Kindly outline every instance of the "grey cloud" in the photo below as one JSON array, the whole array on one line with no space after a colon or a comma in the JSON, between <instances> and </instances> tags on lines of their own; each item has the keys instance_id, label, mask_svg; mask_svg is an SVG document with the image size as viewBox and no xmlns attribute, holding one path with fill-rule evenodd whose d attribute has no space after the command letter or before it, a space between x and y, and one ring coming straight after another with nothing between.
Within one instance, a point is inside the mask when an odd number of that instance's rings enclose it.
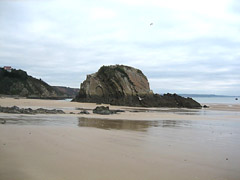
<instances>
[{"instance_id":1,"label":"grey cloud","mask_svg":"<svg viewBox=\"0 0 240 180\"><path fill-rule=\"evenodd\" d=\"M228 94L240 92L239 80L240 64L239 57L240 42L238 38L231 38L231 36L219 36L212 34L203 37L197 36L190 39L186 38L177 38L174 41L172 37L161 37L167 34L160 34L159 30L174 31L175 28L183 28L181 22L177 22L171 11L155 8L151 9L147 8L126 7L122 5L117 5L113 3L102 2L91 5L92 2L81 2L74 6L71 3L63 4L64 1L46 1L42 2L30 1L17 2L5 1L0 3L0 66L7 65L26 70L30 74L47 82L53 85L63 85L77 87L85 79L86 75L97 71L100 66L112 64L124 64L133 66L142 70L148 77L155 92L167 91L190 92L193 86L192 91L200 93L210 91ZM88 18L90 8L100 5L109 8L111 8L121 15L116 17L112 20L92 20ZM119 30L127 33L126 36L118 37ZM148 23L154 21L154 26L151 30ZM207 91L201 88L201 84L206 84ZM221 82L230 82L225 84ZM165 84L169 84L168 88ZM44 23L47 23L45 28Z\"/></svg>"},{"instance_id":2,"label":"grey cloud","mask_svg":"<svg viewBox=\"0 0 240 180\"><path fill-rule=\"evenodd\" d=\"M187 40L171 40L159 42L134 42L133 46L134 45L141 48L158 49L163 49L171 47L186 47L184 46L190 47L188 46L195 48L208 48L215 45L225 47L223 48L229 49L236 48L240 48L240 42L237 41L232 39L222 38L217 38L211 37L209 38L202 38Z\"/></svg>"}]
</instances>

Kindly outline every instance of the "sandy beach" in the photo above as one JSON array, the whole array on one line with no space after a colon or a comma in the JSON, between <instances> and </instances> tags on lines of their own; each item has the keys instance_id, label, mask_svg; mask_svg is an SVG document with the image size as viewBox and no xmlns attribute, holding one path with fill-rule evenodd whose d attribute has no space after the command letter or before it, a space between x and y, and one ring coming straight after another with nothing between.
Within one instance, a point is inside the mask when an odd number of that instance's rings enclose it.
<instances>
[{"instance_id":1,"label":"sandy beach","mask_svg":"<svg viewBox=\"0 0 240 180\"><path fill-rule=\"evenodd\" d=\"M97 105L93 103L80 103L57 100L18 99L10 98L0 98L0 105L5 107L16 106L23 108L54 108L63 110L67 114L59 115L46 115L40 114L32 115L0 113L0 121L5 119L7 124L0 124L0 180L17 180L21 179L28 180L75 180L80 179L93 180L100 179L105 180L116 179L143 180L147 179L188 180L203 180L207 179L216 180L240 180L239 166L240 160L240 104L208 104L211 108L203 109L149 108L110 106L110 109L120 109L126 112L110 115L101 115L93 114L92 111ZM89 111L90 115L77 114L82 108Z\"/></svg>"}]
</instances>

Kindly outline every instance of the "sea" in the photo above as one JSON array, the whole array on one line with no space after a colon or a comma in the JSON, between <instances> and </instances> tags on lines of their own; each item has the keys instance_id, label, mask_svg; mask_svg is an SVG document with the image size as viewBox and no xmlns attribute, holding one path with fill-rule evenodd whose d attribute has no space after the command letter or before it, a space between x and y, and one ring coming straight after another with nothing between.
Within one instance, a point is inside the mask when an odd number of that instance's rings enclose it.
<instances>
[{"instance_id":1,"label":"sea","mask_svg":"<svg viewBox=\"0 0 240 180\"><path fill-rule=\"evenodd\" d=\"M193 98L193 99L202 104L203 103L218 103L222 104L220 103L225 104L240 104L240 97L224 96L215 96L211 97L211 96L194 97L188 96L189 97Z\"/></svg>"}]
</instances>

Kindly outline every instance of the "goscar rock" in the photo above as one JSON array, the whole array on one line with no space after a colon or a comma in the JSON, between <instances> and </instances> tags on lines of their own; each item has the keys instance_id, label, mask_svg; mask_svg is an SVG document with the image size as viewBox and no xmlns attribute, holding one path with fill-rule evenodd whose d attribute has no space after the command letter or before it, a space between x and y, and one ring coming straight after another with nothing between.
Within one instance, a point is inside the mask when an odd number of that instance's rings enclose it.
<instances>
[{"instance_id":1,"label":"goscar rock","mask_svg":"<svg viewBox=\"0 0 240 180\"><path fill-rule=\"evenodd\" d=\"M106 104L125 106L131 106L140 107L138 106L147 107L162 107L197 108L201 108L200 104L191 98L185 98L180 96L176 94L165 94L163 95L155 94L150 90L149 83L147 77L143 74L141 70L132 67L121 65L113 65L111 66L103 66L95 73L87 76L86 80L82 83L80 89L79 94L72 100L79 102L89 102L101 104L101 103Z\"/></svg>"}]
</instances>

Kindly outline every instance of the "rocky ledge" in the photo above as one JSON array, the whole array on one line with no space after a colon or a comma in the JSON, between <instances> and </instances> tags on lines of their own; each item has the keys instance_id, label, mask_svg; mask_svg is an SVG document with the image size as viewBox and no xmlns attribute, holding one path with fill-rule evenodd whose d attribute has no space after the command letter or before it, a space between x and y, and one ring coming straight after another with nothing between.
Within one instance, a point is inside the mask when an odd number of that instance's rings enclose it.
<instances>
[{"instance_id":1,"label":"rocky ledge","mask_svg":"<svg viewBox=\"0 0 240 180\"><path fill-rule=\"evenodd\" d=\"M121 65L115 65L111 66L103 66L95 73L87 76L87 78L81 85L79 93L72 101L100 103L125 106L160 107L198 108L202 108L200 104L191 98L185 98L180 96L176 94L165 94L163 95L155 94L150 90L149 83L147 77L143 74L141 70L132 67Z\"/></svg>"},{"instance_id":2,"label":"rocky ledge","mask_svg":"<svg viewBox=\"0 0 240 180\"><path fill-rule=\"evenodd\" d=\"M39 109L34 110L30 108L20 108L16 106L10 107L1 107L0 105L0 112L5 113L22 114L65 114L65 112L61 110L54 109L48 110L50 109L37 108Z\"/></svg>"},{"instance_id":3,"label":"rocky ledge","mask_svg":"<svg viewBox=\"0 0 240 180\"><path fill-rule=\"evenodd\" d=\"M97 106L94 110L93 108L93 113L97 114L106 115L115 114L119 112L126 112L122 110L110 110L108 106L104 107L106 106Z\"/></svg>"}]
</instances>

